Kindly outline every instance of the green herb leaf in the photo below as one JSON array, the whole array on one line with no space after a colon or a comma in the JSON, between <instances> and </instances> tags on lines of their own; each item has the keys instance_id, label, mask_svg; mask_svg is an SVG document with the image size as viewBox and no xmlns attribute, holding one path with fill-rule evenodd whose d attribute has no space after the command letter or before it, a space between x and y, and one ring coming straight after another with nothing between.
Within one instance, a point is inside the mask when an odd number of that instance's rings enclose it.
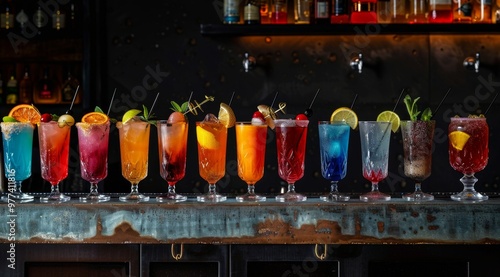
<instances>
[{"instance_id":1,"label":"green herb leaf","mask_svg":"<svg viewBox=\"0 0 500 277\"><path fill-rule=\"evenodd\" d=\"M184 113L188 111L189 107L189 101L188 103L187 101L183 103L181 107L181 112Z\"/></svg>"},{"instance_id":2,"label":"green herb leaf","mask_svg":"<svg viewBox=\"0 0 500 277\"><path fill-rule=\"evenodd\" d=\"M143 118L146 120L144 121L148 121L149 119L149 112L146 106L144 104L143 107Z\"/></svg>"},{"instance_id":3,"label":"green herb leaf","mask_svg":"<svg viewBox=\"0 0 500 277\"><path fill-rule=\"evenodd\" d=\"M96 112L103 113L104 114L103 110L98 106L96 106L94 110Z\"/></svg>"},{"instance_id":4,"label":"green herb leaf","mask_svg":"<svg viewBox=\"0 0 500 277\"><path fill-rule=\"evenodd\" d=\"M418 119L418 115L421 113L418 108L417 101L421 98L419 97L418 97L413 100L412 100L410 95L406 95L403 101L404 101L405 104L409 115L410 116L410 120L415 121ZM426 108L422 114L421 116L421 120L425 121L429 121L431 119L432 115L430 108Z\"/></svg>"},{"instance_id":5,"label":"green herb leaf","mask_svg":"<svg viewBox=\"0 0 500 277\"><path fill-rule=\"evenodd\" d=\"M432 117L432 113L430 108L426 108L422 113L421 116L421 120L424 121L430 121Z\"/></svg>"},{"instance_id":6,"label":"green herb leaf","mask_svg":"<svg viewBox=\"0 0 500 277\"><path fill-rule=\"evenodd\" d=\"M179 112L182 112L182 107L174 101L172 101L170 102L172 106L171 109L171 110Z\"/></svg>"}]
</instances>

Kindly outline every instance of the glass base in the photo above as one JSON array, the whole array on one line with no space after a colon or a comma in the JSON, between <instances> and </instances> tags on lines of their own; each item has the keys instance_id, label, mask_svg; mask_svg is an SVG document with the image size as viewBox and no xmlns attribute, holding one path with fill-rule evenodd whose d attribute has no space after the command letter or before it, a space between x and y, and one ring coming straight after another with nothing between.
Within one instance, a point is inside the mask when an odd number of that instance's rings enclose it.
<instances>
[{"instance_id":1,"label":"glass base","mask_svg":"<svg viewBox=\"0 0 500 277\"><path fill-rule=\"evenodd\" d=\"M419 202L422 201L430 201L434 200L434 196L433 195L421 192L412 192L414 193L404 195L403 194L402 199L409 201Z\"/></svg>"},{"instance_id":2,"label":"glass base","mask_svg":"<svg viewBox=\"0 0 500 277\"><path fill-rule=\"evenodd\" d=\"M16 200L27 200L29 201L34 200L34 196L32 196L22 192L14 192L2 197L2 199L5 198L7 202L7 199Z\"/></svg>"},{"instance_id":3,"label":"glass base","mask_svg":"<svg viewBox=\"0 0 500 277\"><path fill-rule=\"evenodd\" d=\"M47 196L44 196L40 197L40 202L44 203L57 202L65 202L70 200L72 198L69 196L65 195L61 193L52 193Z\"/></svg>"},{"instance_id":4,"label":"glass base","mask_svg":"<svg viewBox=\"0 0 500 277\"><path fill-rule=\"evenodd\" d=\"M461 193L455 194L450 197L451 199L456 201L473 202L477 202L484 201L488 199L488 196L487 196L475 191L462 191Z\"/></svg>"},{"instance_id":5,"label":"glass base","mask_svg":"<svg viewBox=\"0 0 500 277\"><path fill-rule=\"evenodd\" d=\"M367 193L360 196L360 200L366 202L372 202L389 201L391 198L391 196L387 194L383 193L379 191L374 191Z\"/></svg>"},{"instance_id":6,"label":"glass base","mask_svg":"<svg viewBox=\"0 0 500 277\"><path fill-rule=\"evenodd\" d=\"M327 202L335 202L344 201L348 201L350 200L350 196L345 195L338 193L328 193L330 194L320 196L320 199Z\"/></svg>"},{"instance_id":7,"label":"glass base","mask_svg":"<svg viewBox=\"0 0 500 277\"><path fill-rule=\"evenodd\" d=\"M0 198L0 202L11 203L13 202L18 203L25 203L34 201L34 197L25 199L18 199L14 198L11 196L5 195L7 196L3 196Z\"/></svg>"},{"instance_id":8,"label":"glass base","mask_svg":"<svg viewBox=\"0 0 500 277\"><path fill-rule=\"evenodd\" d=\"M245 193L247 194L241 195L236 197L236 200L239 202L257 202L266 201L266 197L255 194Z\"/></svg>"},{"instance_id":9,"label":"glass base","mask_svg":"<svg viewBox=\"0 0 500 277\"><path fill-rule=\"evenodd\" d=\"M87 196L83 196L79 198L79 201L82 202L89 202L93 203L102 202L106 202L110 200L111 199L110 196L99 194L88 194Z\"/></svg>"},{"instance_id":10,"label":"glass base","mask_svg":"<svg viewBox=\"0 0 500 277\"><path fill-rule=\"evenodd\" d=\"M276 198L275 198L277 202L300 202L308 200L306 196L299 193L293 192L286 192L286 193L276 196Z\"/></svg>"},{"instance_id":11,"label":"glass base","mask_svg":"<svg viewBox=\"0 0 500 277\"><path fill-rule=\"evenodd\" d=\"M176 193L166 193L168 194L161 195L156 197L156 201L159 202L182 202L187 200L187 197Z\"/></svg>"},{"instance_id":12,"label":"glass base","mask_svg":"<svg viewBox=\"0 0 500 277\"><path fill-rule=\"evenodd\" d=\"M149 201L150 197L137 193L131 193L127 195L119 197L119 200L123 202L145 202Z\"/></svg>"},{"instance_id":13,"label":"glass base","mask_svg":"<svg viewBox=\"0 0 500 277\"><path fill-rule=\"evenodd\" d=\"M197 201L202 202L222 202L227 200L227 197L219 194L217 193L210 193L206 194L197 196Z\"/></svg>"}]
</instances>

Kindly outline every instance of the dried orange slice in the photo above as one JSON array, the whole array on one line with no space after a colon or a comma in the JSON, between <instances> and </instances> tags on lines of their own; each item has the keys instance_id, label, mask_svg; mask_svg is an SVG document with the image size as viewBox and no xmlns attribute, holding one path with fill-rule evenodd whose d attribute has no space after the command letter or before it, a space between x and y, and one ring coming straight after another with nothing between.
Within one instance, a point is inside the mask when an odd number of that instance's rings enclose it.
<instances>
[{"instance_id":1,"label":"dried orange slice","mask_svg":"<svg viewBox=\"0 0 500 277\"><path fill-rule=\"evenodd\" d=\"M39 111L32 105L25 104L21 104L12 108L8 116L15 118L17 121L22 122L29 122L35 124L39 123L41 119L41 115Z\"/></svg>"},{"instance_id":2,"label":"dried orange slice","mask_svg":"<svg viewBox=\"0 0 500 277\"><path fill-rule=\"evenodd\" d=\"M274 120L278 118L277 117L275 111L270 107L266 105L258 105L257 108L263 115L265 119L267 125L272 129L276 128L275 127Z\"/></svg>"},{"instance_id":3,"label":"dried orange slice","mask_svg":"<svg viewBox=\"0 0 500 277\"><path fill-rule=\"evenodd\" d=\"M92 112L85 114L82 118L82 122L96 124L103 124L109 121L109 120L108 116L102 113L98 112Z\"/></svg>"}]
</instances>

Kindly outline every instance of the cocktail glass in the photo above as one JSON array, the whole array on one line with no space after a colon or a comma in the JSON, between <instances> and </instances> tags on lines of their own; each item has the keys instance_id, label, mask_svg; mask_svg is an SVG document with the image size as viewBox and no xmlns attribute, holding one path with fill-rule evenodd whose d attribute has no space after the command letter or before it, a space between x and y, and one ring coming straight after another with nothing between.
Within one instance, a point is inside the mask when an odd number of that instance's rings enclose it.
<instances>
[{"instance_id":1,"label":"cocktail glass","mask_svg":"<svg viewBox=\"0 0 500 277\"><path fill-rule=\"evenodd\" d=\"M82 202L102 202L109 201L111 197L98 193L98 183L107 177L107 166L108 148L110 123L109 121L103 124L79 122L76 126L78 133L79 150L80 158L81 177L90 183L90 193L78 199Z\"/></svg>"},{"instance_id":2,"label":"cocktail glass","mask_svg":"<svg viewBox=\"0 0 500 277\"><path fill-rule=\"evenodd\" d=\"M267 131L267 125L262 124L258 125L247 122L237 122L235 126L238 167L238 176L249 185L247 193L236 197L236 200L240 202L254 202L265 201L266 197L255 194L255 183L263 177L264 169L266 145Z\"/></svg>"},{"instance_id":3,"label":"cocktail glass","mask_svg":"<svg viewBox=\"0 0 500 277\"><path fill-rule=\"evenodd\" d=\"M32 150L34 126L32 123L10 122L1 122L0 124L2 133L5 177L6 177L9 185L7 190L10 192L9 199L18 200L25 202L32 201L34 197L21 191L22 182L31 176L32 158ZM8 200L7 198L3 200Z\"/></svg>"},{"instance_id":4,"label":"cocktail glass","mask_svg":"<svg viewBox=\"0 0 500 277\"><path fill-rule=\"evenodd\" d=\"M40 151L41 171L42 178L51 183L51 193L47 196L40 197L40 202L64 202L70 200L69 196L60 193L59 188L59 183L67 177L68 173L69 149L70 135L71 127L65 124L60 126L57 121L52 121L48 122L40 122L38 125L38 134Z\"/></svg>"},{"instance_id":5,"label":"cocktail glass","mask_svg":"<svg viewBox=\"0 0 500 277\"><path fill-rule=\"evenodd\" d=\"M387 201L391 199L390 195L383 193L379 191L379 182L386 178L388 174L388 161L391 126L391 122L364 121L360 121L359 126L361 142L362 162L363 177L372 183L371 191L360 196L360 200L365 202L382 201Z\"/></svg>"},{"instance_id":6,"label":"cocktail glass","mask_svg":"<svg viewBox=\"0 0 500 277\"><path fill-rule=\"evenodd\" d=\"M477 180L473 174L484 169L488 162L488 154L489 150L488 146L489 128L485 117L465 118L452 118L448 128L449 142L449 158L450 164L454 170L458 171L464 175L460 180L464 186L463 191L457 194L452 195L451 198L456 201L463 201L474 202L487 200L488 196L479 193L473 188Z\"/></svg>"},{"instance_id":7,"label":"cocktail glass","mask_svg":"<svg viewBox=\"0 0 500 277\"><path fill-rule=\"evenodd\" d=\"M155 198L159 202L180 202L188 200L186 196L176 193L175 188L177 182L185 177L187 147L188 129L188 122L180 122L172 123L166 120L161 120L156 123L158 134L158 144L159 154L160 174L163 179L167 181L168 185L168 192Z\"/></svg>"},{"instance_id":8,"label":"cocktail glass","mask_svg":"<svg viewBox=\"0 0 500 277\"><path fill-rule=\"evenodd\" d=\"M323 177L331 182L331 188L330 193L320 196L321 200L329 202L342 201L347 201L351 198L346 195L339 193L338 188L338 182L344 178L345 178L347 170L348 150L350 130L350 126L344 122L336 121L338 122L320 121L318 124L320 149L321 167L321 172Z\"/></svg>"},{"instance_id":9,"label":"cocktail glass","mask_svg":"<svg viewBox=\"0 0 500 277\"><path fill-rule=\"evenodd\" d=\"M288 191L275 197L277 202L293 202L304 201L308 198L306 196L295 191L295 182L303 177L305 165L304 167L307 134L309 120L278 119L280 120L274 120L275 125L277 149L278 171L280 178L288 183Z\"/></svg>"},{"instance_id":10,"label":"cocktail glass","mask_svg":"<svg viewBox=\"0 0 500 277\"><path fill-rule=\"evenodd\" d=\"M227 128L217 120L214 116L210 116L211 120L205 120L200 122L196 122L196 127L198 151L199 173L202 178L209 183L209 191L205 194L197 196L197 201L204 202L220 202L224 201L228 198L220 194L216 191L216 182L220 180L225 174L227 135Z\"/></svg>"},{"instance_id":11,"label":"cocktail glass","mask_svg":"<svg viewBox=\"0 0 500 277\"><path fill-rule=\"evenodd\" d=\"M410 201L429 201L434 199L433 195L423 192L421 188L421 183L430 176L431 172L432 154L432 148L435 125L435 120L427 121L415 120L417 121L401 121L401 128L403 141L404 159L404 172L406 176L412 179L415 183L415 191L411 193L403 195L403 199Z\"/></svg>"},{"instance_id":12,"label":"cocktail glass","mask_svg":"<svg viewBox=\"0 0 500 277\"><path fill-rule=\"evenodd\" d=\"M119 200L125 202L144 202L149 201L149 197L138 192L138 183L147 176L148 170L148 152L149 146L150 124L139 120L131 119L124 124L118 121L116 125L119 131L120 152L121 162L122 176L131 183L131 192L124 196L119 197Z\"/></svg>"}]
</instances>

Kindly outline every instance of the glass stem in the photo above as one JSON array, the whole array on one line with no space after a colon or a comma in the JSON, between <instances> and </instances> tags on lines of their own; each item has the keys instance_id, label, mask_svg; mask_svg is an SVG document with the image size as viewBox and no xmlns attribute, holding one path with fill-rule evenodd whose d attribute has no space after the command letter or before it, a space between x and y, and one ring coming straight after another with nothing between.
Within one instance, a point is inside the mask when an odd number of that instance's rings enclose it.
<instances>
[{"instance_id":1,"label":"glass stem","mask_svg":"<svg viewBox=\"0 0 500 277\"><path fill-rule=\"evenodd\" d=\"M249 184L248 187L248 194L255 194L254 189L255 191L255 185L253 184Z\"/></svg>"},{"instance_id":2,"label":"glass stem","mask_svg":"<svg viewBox=\"0 0 500 277\"><path fill-rule=\"evenodd\" d=\"M291 193L295 193L295 187L294 183L288 183L288 192Z\"/></svg>"},{"instance_id":3,"label":"glass stem","mask_svg":"<svg viewBox=\"0 0 500 277\"><path fill-rule=\"evenodd\" d=\"M59 187L59 183L55 183L57 184L52 184L51 189L51 194L60 194Z\"/></svg>"},{"instance_id":4,"label":"glass stem","mask_svg":"<svg viewBox=\"0 0 500 277\"><path fill-rule=\"evenodd\" d=\"M22 194L21 187L22 181L15 181L15 190L14 194Z\"/></svg>"},{"instance_id":5,"label":"glass stem","mask_svg":"<svg viewBox=\"0 0 500 277\"><path fill-rule=\"evenodd\" d=\"M168 194L173 194L177 193L175 191L175 184L170 185L169 183L168 188Z\"/></svg>"},{"instance_id":6,"label":"glass stem","mask_svg":"<svg viewBox=\"0 0 500 277\"><path fill-rule=\"evenodd\" d=\"M463 183L464 187L464 191L467 192L475 193L476 192L474 186L478 179L472 174L473 175L465 175L459 180Z\"/></svg>"},{"instance_id":7,"label":"glass stem","mask_svg":"<svg viewBox=\"0 0 500 277\"><path fill-rule=\"evenodd\" d=\"M139 194L138 189L138 183L132 183L131 188L131 194Z\"/></svg>"},{"instance_id":8,"label":"glass stem","mask_svg":"<svg viewBox=\"0 0 500 277\"><path fill-rule=\"evenodd\" d=\"M422 183L419 182L415 183L415 193L422 193L421 184Z\"/></svg>"},{"instance_id":9,"label":"glass stem","mask_svg":"<svg viewBox=\"0 0 500 277\"><path fill-rule=\"evenodd\" d=\"M208 193L211 194L216 194L216 185L214 184L209 184L209 189Z\"/></svg>"},{"instance_id":10,"label":"glass stem","mask_svg":"<svg viewBox=\"0 0 500 277\"><path fill-rule=\"evenodd\" d=\"M379 188L378 183L372 183L372 192L379 192Z\"/></svg>"},{"instance_id":11,"label":"glass stem","mask_svg":"<svg viewBox=\"0 0 500 277\"><path fill-rule=\"evenodd\" d=\"M338 193L338 181L331 181L331 193Z\"/></svg>"},{"instance_id":12,"label":"glass stem","mask_svg":"<svg viewBox=\"0 0 500 277\"><path fill-rule=\"evenodd\" d=\"M97 187L98 183L94 182L92 182L90 186L90 194L93 195L98 195L98 191Z\"/></svg>"}]
</instances>

